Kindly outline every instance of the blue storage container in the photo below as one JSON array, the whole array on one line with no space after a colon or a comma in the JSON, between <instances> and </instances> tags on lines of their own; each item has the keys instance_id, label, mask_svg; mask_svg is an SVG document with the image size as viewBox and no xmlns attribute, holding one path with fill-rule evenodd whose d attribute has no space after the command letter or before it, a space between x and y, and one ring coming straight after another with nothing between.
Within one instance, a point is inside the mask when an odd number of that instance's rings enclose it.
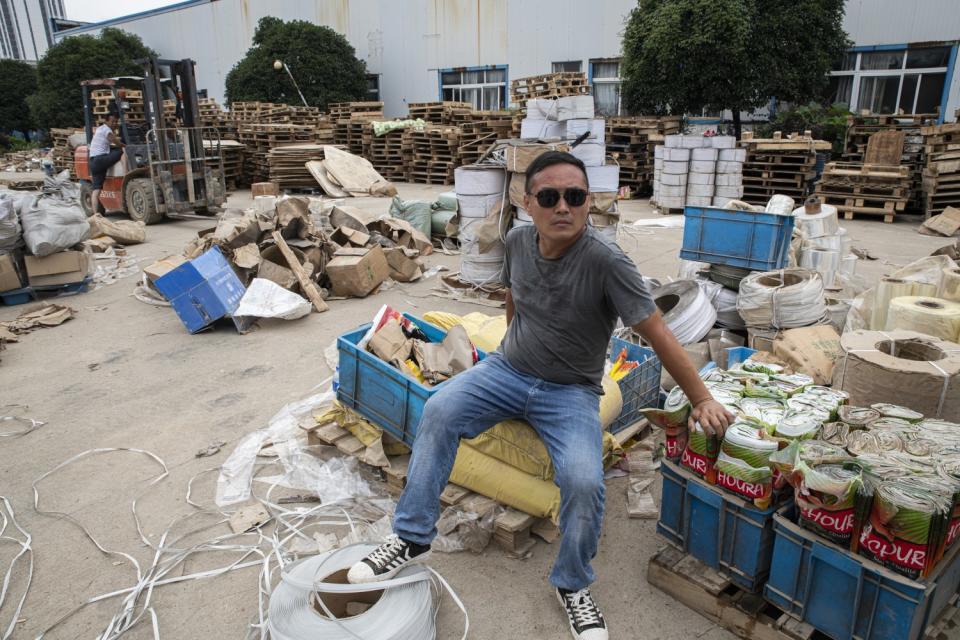
<instances>
[{"instance_id":1,"label":"blue storage container","mask_svg":"<svg viewBox=\"0 0 960 640\"><path fill-rule=\"evenodd\" d=\"M733 366L749 359L749 358L758 351L748 347L739 346L737 347L731 347L726 349L727 357L727 361L726 365L728 369Z\"/></svg>"},{"instance_id":2,"label":"blue storage container","mask_svg":"<svg viewBox=\"0 0 960 640\"><path fill-rule=\"evenodd\" d=\"M184 325L190 333L195 333L207 327L220 318L230 316L237 307L246 289L236 275L219 248L215 246L200 256L179 266L156 280L154 284L160 292L171 304ZM235 320L239 329L243 329L243 325Z\"/></svg>"},{"instance_id":3,"label":"blue storage container","mask_svg":"<svg viewBox=\"0 0 960 640\"><path fill-rule=\"evenodd\" d=\"M794 507L790 504L774 516L775 541L771 571L763 593L767 600L835 640L915 640L921 637L927 624L934 621L960 586L960 545L954 545L928 578L922 581L911 580L863 557L857 555L793 523Z\"/></svg>"},{"instance_id":4,"label":"blue storage container","mask_svg":"<svg viewBox=\"0 0 960 640\"><path fill-rule=\"evenodd\" d=\"M609 432L616 433L641 419L641 409L658 406L660 389L661 363L653 349L637 345L615 337L611 341L609 358L611 362L615 361L622 349L627 348L627 360L640 362L640 365L619 381L623 402L623 408L617 420L610 426Z\"/></svg>"},{"instance_id":5,"label":"blue storage container","mask_svg":"<svg viewBox=\"0 0 960 640\"><path fill-rule=\"evenodd\" d=\"M27 303L33 300L35 298L32 288L26 287L0 293L0 300L6 305L17 305Z\"/></svg>"},{"instance_id":6,"label":"blue storage container","mask_svg":"<svg viewBox=\"0 0 960 640\"><path fill-rule=\"evenodd\" d=\"M756 592L761 589L769 574L774 541L773 518L777 507L761 510L739 497L712 486L674 463L664 460L661 467L663 482L660 517L656 528L659 533L691 555L730 578L734 583L746 590Z\"/></svg>"},{"instance_id":7,"label":"blue storage container","mask_svg":"<svg viewBox=\"0 0 960 640\"><path fill-rule=\"evenodd\" d=\"M339 337L337 342L339 358L339 385L337 389L337 397L340 402L354 410L395 437L412 446L424 407L428 399L447 382L428 387L409 377L371 353L357 346L372 324L368 324ZM441 342L445 336L445 332L431 324L407 314L403 314L420 328L431 342ZM486 354L478 349L479 356L482 360Z\"/></svg>"},{"instance_id":8,"label":"blue storage container","mask_svg":"<svg viewBox=\"0 0 960 640\"><path fill-rule=\"evenodd\" d=\"M680 257L689 260L762 271L780 269L786 267L794 223L793 216L722 209L713 207L697 207L687 206L684 211L685 220L683 241Z\"/></svg>"}]
</instances>

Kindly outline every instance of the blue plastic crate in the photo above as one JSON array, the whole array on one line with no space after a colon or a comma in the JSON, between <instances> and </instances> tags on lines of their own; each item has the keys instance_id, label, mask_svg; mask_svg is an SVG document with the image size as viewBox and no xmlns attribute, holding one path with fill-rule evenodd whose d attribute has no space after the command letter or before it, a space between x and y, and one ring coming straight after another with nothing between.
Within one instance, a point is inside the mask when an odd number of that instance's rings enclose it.
<instances>
[{"instance_id":1,"label":"blue plastic crate","mask_svg":"<svg viewBox=\"0 0 960 640\"><path fill-rule=\"evenodd\" d=\"M198 257L177 267L156 280L154 284L163 296L168 300L190 334L201 331L221 318L230 316L237 307L245 292L245 288L218 247L215 246ZM238 328L242 330L246 323L233 319Z\"/></svg>"},{"instance_id":2,"label":"blue plastic crate","mask_svg":"<svg viewBox=\"0 0 960 640\"><path fill-rule=\"evenodd\" d=\"M428 387L411 378L367 351L357 346L372 324L368 324L341 336L337 340L339 360L339 385L337 389L337 397L340 402L358 412L373 423L409 445L413 444L424 406L429 398L447 383L443 382L432 387ZM420 328L431 342L441 342L445 336L445 332L431 324L408 314L403 314ZM482 360L486 354L478 349L479 356Z\"/></svg>"},{"instance_id":3,"label":"blue plastic crate","mask_svg":"<svg viewBox=\"0 0 960 640\"><path fill-rule=\"evenodd\" d=\"M874 562L851 552L793 523L794 507L790 505L780 510L774 517L775 541L772 566L763 596L770 602L835 640L916 640L921 637L927 624L934 621L960 587L960 545L954 545L926 580L915 581L893 572Z\"/></svg>"},{"instance_id":4,"label":"blue plastic crate","mask_svg":"<svg viewBox=\"0 0 960 640\"><path fill-rule=\"evenodd\" d=\"M27 303L33 300L35 298L32 288L26 287L0 293L0 300L6 305L17 305Z\"/></svg>"},{"instance_id":5,"label":"blue plastic crate","mask_svg":"<svg viewBox=\"0 0 960 640\"><path fill-rule=\"evenodd\" d=\"M664 460L661 466L663 481L660 516L656 531L705 564L721 572L742 588L756 593L761 589L769 574L774 543L773 518L777 507L761 510L739 497L709 485L691 473L671 462Z\"/></svg>"},{"instance_id":6,"label":"blue plastic crate","mask_svg":"<svg viewBox=\"0 0 960 640\"><path fill-rule=\"evenodd\" d=\"M687 206L684 211L685 220L683 242L680 257L689 260L764 271L784 268L787 264L794 223L793 216L732 210L710 207L697 207Z\"/></svg>"},{"instance_id":7,"label":"blue plastic crate","mask_svg":"<svg viewBox=\"0 0 960 640\"><path fill-rule=\"evenodd\" d=\"M731 347L726 349L727 357L726 367L729 368L735 365L743 362L749 359L753 354L757 353L757 350L747 347L739 346L737 347Z\"/></svg>"},{"instance_id":8,"label":"blue plastic crate","mask_svg":"<svg viewBox=\"0 0 960 640\"><path fill-rule=\"evenodd\" d=\"M653 349L637 345L615 337L611 341L609 358L611 362L615 361L622 349L627 348L627 360L640 362L640 365L619 381L623 402L623 407L620 415L609 428L609 432L616 433L641 419L641 409L658 406L660 389L661 363Z\"/></svg>"}]
</instances>

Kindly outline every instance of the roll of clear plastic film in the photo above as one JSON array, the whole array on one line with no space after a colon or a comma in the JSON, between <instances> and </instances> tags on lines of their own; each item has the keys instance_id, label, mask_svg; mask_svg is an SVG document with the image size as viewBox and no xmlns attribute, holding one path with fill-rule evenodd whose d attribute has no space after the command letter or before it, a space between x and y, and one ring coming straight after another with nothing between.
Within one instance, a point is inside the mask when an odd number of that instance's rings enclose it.
<instances>
[{"instance_id":1,"label":"roll of clear plastic film","mask_svg":"<svg viewBox=\"0 0 960 640\"><path fill-rule=\"evenodd\" d=\"M955 342L960 341L960 303L937 298L916 296L895 297L891 302L886 321L885 330L904 329L914 331L938 338Z\"/></svg>"},{"instance_id":2,"label":"roll of clear plastic film","mask_svg":"<svg viewBox=\"0 0 960 640\"><path fill-rule=\"evenodd\" d=\"M841 231L838 220L837 209L831 205L821 204L819 213L807 214L804 207L799 207L793 210L796 225L810 239L840 235Z\"/></svg>"},{"instance_id":3,"label":"roll of clear plastic film","mask_svg":"<svg viewBox=\"0 0 960 640\"><path fill-rule=\"evenodd\" d=\"M874 330L884 330L886 326L888 310L893 299L906 296L934 296L936 292L936 286L927 283L895 278L882 278L878 284L875 292L874 301L871 317L870 328Z\"/></svg>"},{"instance_id":4,"label":"roll of clear plastic film","mask_svg":"<svg viewBox=\"0 0 960 640\"><path fill-rule=\"evenodd\" d=\"M938 297L942 298L949 301L960 302L960 267L944 268Z\"/></svg>"}]
</instances>

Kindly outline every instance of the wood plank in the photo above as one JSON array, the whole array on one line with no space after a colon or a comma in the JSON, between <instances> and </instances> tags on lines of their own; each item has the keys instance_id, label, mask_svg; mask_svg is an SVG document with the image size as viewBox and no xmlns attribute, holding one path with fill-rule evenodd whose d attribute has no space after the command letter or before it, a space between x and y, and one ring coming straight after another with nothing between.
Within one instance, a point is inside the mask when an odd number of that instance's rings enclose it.
<instances>
[{"instance_id":1,"label":"wood plank","mask_svg":"<svg viewBox=\"0 0 960 640\"><path fill-rule=\"evenodd\" d=\"M310 280L302 265L289 247L279 231L274 231L272 234L273 239L299 282L301 289L310 300L317 311L321 313L328 310L328 306L323 299L315 283Z\"/></svg>"},{"instance_id":2,"label":"wood plank","mask_svg":"<svg viewBox=\"0 0 960 640\"><path fill-rule=\"evenodd\" d=\"M864 158L864 164L898 165L900 162L903 151L905 135L904 131L889 130L878 132L870 136Z\"/></svg>"}]
</instances>

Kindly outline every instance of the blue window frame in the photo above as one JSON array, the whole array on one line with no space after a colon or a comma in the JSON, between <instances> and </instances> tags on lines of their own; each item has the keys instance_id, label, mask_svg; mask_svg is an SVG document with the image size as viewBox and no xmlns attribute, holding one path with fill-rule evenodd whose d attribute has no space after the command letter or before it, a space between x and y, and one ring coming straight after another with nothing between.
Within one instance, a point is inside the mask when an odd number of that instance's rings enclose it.
<instances>
[{"instance_id":1,"label":"blue window frame","mask_svg":"<svg viewBox=\"0 0 960 640\"><path fill-rule=\"evenodd\" d=\"M508 85L508 65L489 65L487 66L463 67L438 70L439 100L444 101L470 102L477 110L497 110L506 108L509 96Z\"/></svg>"}]
</instances>

